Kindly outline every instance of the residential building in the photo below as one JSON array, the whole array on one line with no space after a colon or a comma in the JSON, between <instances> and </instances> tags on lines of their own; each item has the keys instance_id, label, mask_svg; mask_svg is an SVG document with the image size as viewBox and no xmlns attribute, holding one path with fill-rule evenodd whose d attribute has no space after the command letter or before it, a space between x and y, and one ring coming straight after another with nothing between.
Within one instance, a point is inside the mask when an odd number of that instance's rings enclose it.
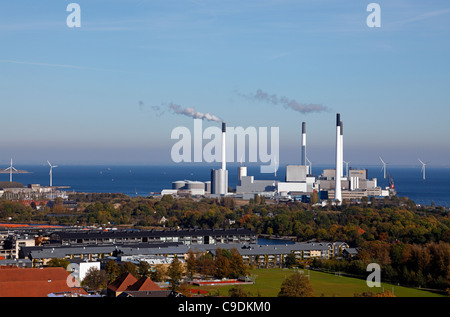
<instances>
[{"instance_id":1,"label":"residential building","mask_svg":"<svg viewBox=\"0 0 450 317\"><path fill-rule=\"evenodd\" d=\"M46 297L50 294L63 292L72 294L72 296L85 296L88 294L80 287L70 287L67 282L69 274L64 268L58 267L51 267L47 268L0 268L0 297Z\"/></svg>"},{"instance_id":2,"label":"residential building","mask_svg":"<svg viewBox=\"0 0 450 317\"><path fill-rule=\"evenodd\" d=\"M144 276L139 279L136 278L130 273L127 272L122 274L118 277L111 283L107 287L107 297L116 297L120 296L122 292L143 292L141 291L150 292L158 292L163 290L149 278ZM165 296L162 297L167 297L170 293L165 292L160 294Z\"/></svg>"},{"instance_id":3,"label":"residential building","mask_svg":"<svg viewBox=\"0 0 450 317\"><path fill-rule=\"evenodd\" d=\"M50 236L50 243L54 244L69 245L86 245L93 244L97 245L118 244L123 244L127 243L132 244L152 242L180 242L187 245L194 244L234 243L256 243L257 239L256 233L251 230L242 228L235 229L190 229L168 230L111 230L107 231L95 230L89 230L77 231L69 230L53 232Z\"/></svg>"}]
</instances>

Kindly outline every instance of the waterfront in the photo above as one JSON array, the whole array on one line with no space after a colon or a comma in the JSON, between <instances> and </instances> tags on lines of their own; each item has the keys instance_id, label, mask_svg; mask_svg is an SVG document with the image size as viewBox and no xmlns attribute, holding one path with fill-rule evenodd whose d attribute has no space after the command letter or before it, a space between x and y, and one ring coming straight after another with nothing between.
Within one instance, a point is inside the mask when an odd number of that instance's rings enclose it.
<instances>
[{"instance_id":1,"label":"waterfront","mask_svg":"<svg viewBox=\"0 0 450 317\"><path fill-rule=\"evenodd\" d=\"M196 165L186 166L70 166L59 165L53 172L53 186L69 186L68 191L83 192L114 193L121 193L132 196L147 196L153 193L158 193L163 189L170 189L173 181L182 180L194 180L205 181L210 180L210 169L215 166L202 166ZM422 179L422 174L419 166L388 166L388 171L393 177L398 196L411 198L416 204L450 207L450 168L442 167L427 167L426 181ZM49 185L49 171L48 166L20 166L20 168L32 172L27 174L13 174L13 181L19 182L25 185L34 184ZM259 166L248 166L248 175L254 175L256 179L263 179L284 180L285 174L285 168L279 168L276 178L273 174L259 174ZM385 187L389 185L387 179L384 179L380 166L368 166L368 178L377 178L378 186ZM237 182L237 167L230 165L229 170L229 186L235 187ZM317 177L326 168L332 168L331 166L313 166L313 172ZM9 181L9 174L0 174L0 181Z\"/></svg>"}]
</instances>

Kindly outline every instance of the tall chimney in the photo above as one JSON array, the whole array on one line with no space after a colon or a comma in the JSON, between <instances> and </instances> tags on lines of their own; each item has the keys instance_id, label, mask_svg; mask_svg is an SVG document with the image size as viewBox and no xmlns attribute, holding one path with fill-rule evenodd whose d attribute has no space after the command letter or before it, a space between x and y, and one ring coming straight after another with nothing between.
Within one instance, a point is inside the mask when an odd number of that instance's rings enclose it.
<instances>
[{"instance_id":1,"label":"tall chimney","mask_svg":"<svg viewBox=\"0 0 450 317\"><path fill-rule=\"evenodd\" d=\"M336 154L335 183L335 198L334 196L335 201L339 200L339 202L342 202L341 183L341 174L342 166L343 162L341 162L341 153L342 149L341 144L341 126L340 115L341 114L337 113L336 119Z\"/></svg>"},{"instance_id":2,"label":"tall chimney","mask_svg":"<svg viewBox=\"0 0 450 317\"><path fill-rule=\"evenodd\" d=\"M302 149L301 156L301 165L306 165L306 124L304 121L302 124L302 130L301 151Z\"/></svg>"},{"instance_id":3,"label":"tall chimney","mask_svg":"<svg viewBox=\"0 0 450 317\"><path fill-rule=\"evenodd\" d=\"M340 177L343 178L343 163L344 165L343 156L343 123L344 122L340 121Z\"/></svg>"},{"instance_id":4,"label":"tall chimney","mask_svg":"<svg viewBox=\"0 0 450 317\"><path fill-rule=\"evenodd\" d=\"M222 170L226 170L226 123L224 122L222 122Z\"/></svg>"}]
</instances>

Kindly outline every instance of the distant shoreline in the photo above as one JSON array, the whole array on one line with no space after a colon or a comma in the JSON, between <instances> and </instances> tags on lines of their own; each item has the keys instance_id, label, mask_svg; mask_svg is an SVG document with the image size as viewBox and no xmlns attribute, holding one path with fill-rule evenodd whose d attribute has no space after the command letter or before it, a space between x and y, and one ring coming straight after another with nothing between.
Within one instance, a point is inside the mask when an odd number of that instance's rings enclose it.
<instances>
[{"instance_id":1,"label":"distant shoreline","mask_svg":"<svg viewBox=\"0 0 450 317\"><path fill-rule=\"evenodd\" d=\"M12 174L30 174L34 172L30 172L25 170L15 170L17 171L13 171ZM0 174L8 174L12 173L10 171L0 170Z\"/></svg>"}]
</instances>

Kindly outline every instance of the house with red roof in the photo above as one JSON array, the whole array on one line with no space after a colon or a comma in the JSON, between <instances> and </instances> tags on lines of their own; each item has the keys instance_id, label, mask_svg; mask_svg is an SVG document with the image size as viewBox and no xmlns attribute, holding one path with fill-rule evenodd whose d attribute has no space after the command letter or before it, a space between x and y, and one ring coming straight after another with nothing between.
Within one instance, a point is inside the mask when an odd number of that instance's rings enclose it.
<instances>
[{"instance_id":1,"label":"house with red roof","mask_svg":"<svg viewBox=\"0 0 450 317\"><path fill-rule=\"evenodd\" d=\"M32 268L2 267L0 270L0 297L47 297L51 294L58 293L68 294L65 296L85 296L89 294L82 287L71 287L67 281L69 277L69 273L64 268L60 267Z\"/></svg>"},{"instance_id":2,"label":"house with red roof","mask_svg":"<svg viewBox=\"0 0 450 317\"><path fill-rule=\"evenodd\" d=\"M108 285L107 290L107 296L112 297L116 297L120 296L123 292L154 292L152 293L163 291L160 287L149 278L145 276L138 279L134 277L131 273L122 273L118 278Z\"/></svg>"}]
</instances>

